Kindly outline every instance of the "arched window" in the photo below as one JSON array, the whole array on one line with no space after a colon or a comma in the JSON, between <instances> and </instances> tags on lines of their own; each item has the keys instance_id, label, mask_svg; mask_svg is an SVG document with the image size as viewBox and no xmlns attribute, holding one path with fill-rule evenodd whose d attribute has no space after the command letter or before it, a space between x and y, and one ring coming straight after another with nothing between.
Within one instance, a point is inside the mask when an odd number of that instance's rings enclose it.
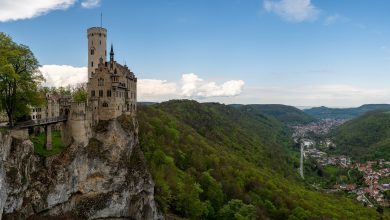
<instances>
[{"instance_id":1,"label":"arched window","mask_svg":"<svg viewBox=\"0 0 390 220\"><path fill-rule=\"evenodd\" d=\"M104 107L108 107L108 103L105 102L101 105Z\"/></svg>"}]
</instances>

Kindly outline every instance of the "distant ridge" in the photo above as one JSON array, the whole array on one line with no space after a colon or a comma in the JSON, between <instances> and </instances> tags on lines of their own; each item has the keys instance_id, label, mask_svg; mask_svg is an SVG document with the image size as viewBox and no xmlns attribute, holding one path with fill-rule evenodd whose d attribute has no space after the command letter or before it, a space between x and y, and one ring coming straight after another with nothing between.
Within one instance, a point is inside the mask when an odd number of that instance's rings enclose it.
<instances>
[{"instance_id":1,"label":"distant ridge","mask_svg":"<svg viewBox=\"0 0 390 220\"><path fill-rule=\"evenodd\" d=\"M303 111L295 107L286 105L278 104L256 104L242 105L234 104L230 106L243 109L247 112L260 113L270 117L272 117L285 124L291 125L298 124L305 124L316 121L317 119L307 114Z\"/></svg>"},{"instance_id":2,"label":"distant ridge","mask_svg":"<svg viewBox=\"0 0 390 220\"><path fill-rule=\"evenodd\" d=\"M367 112L375 110L390 110L390 104L366 104L359 107L353 108L330 108L322 106L320 107L316 107L308 109L304 109L303 111L309 115L318 119L352 119L362 115Z\"/></svg>"},{"instance_id":3,"label":"distant ridge","mask_svg":"<svg viewBox=\"0 0 390 220\"><path fill-rule=\"evenodd\" d=\"M390 160L390 151L389 147L390 143L390 110L373 110L362 115L352 120L351 120L337 128L334 133L334 139L337 146L338 146L336 150L340 153L349 155L356 159L370 160L373 159L381 159Z\"/></svg>"}]
</instances>

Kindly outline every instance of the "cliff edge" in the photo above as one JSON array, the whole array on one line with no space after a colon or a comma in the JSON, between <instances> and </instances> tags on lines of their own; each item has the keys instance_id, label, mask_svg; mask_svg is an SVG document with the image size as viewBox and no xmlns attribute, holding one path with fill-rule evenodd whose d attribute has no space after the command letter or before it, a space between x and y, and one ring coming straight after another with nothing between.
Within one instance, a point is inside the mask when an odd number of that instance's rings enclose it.
<instances>
[{"instance_id":1,"label":"cliff edge","mask_svg":"<svg viewBox=\"0 0 390 220\"><path fill-rule=\"evenodd\" d=\"M1 134L0 139L0 218L7 219L57 219L61 216L67 219L163 219L158 211L154 198L154 184L138 142L138 125L135 118L124 115L114 120L100 122L95 128L92 136L87 145L73 143L60 154L52 157L44 158L34 153L34 147L31 141L14 138L9 134Z\"/></svg>"}]
</instances>

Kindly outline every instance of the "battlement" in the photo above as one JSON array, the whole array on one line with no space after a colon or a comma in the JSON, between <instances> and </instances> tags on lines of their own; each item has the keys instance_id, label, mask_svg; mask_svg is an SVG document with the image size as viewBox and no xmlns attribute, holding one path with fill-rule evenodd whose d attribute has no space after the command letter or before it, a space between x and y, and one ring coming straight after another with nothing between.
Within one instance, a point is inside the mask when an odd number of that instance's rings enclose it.
<instances>
[{"instance_id":1,"label":"battlement","mask_svg":"<svg viewBox=\"0 0 390 220\"><path fill-rule=\"evenodd\" d=\"M86 120L87 111L86 104L85 102L71 102L70 105L70 120Z\"/></svg>"},{"instance_id":2,"label":"battlement","mask_svg":"<svg viewBox=\"0 0 390 220\"><path fill-rule=\"evenodd\" d=\"M88 37L96 36L95 35L95 34L99 35L100 34L104 34L104 37L106 37L107 31L107 29L100 27L92 27L87 30Z\"/></svg>"}]
</instances>

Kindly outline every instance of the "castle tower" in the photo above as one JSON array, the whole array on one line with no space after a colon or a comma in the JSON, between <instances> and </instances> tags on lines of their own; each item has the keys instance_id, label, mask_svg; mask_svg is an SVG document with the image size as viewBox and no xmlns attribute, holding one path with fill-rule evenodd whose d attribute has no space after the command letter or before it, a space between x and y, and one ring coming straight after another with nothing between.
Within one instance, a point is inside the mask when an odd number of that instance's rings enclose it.
<instances>
[{"instance_id":1,"label":"castle tower","mask_svg":"<svg viewBox=\"0 0 390 220\"><path fill-rule=\"evenodd\" d=\"M99 63L100 58L102 58L104 63L106 60L106 45L107 31L105 28L99 27L92 27L87 30L88 36L88 82L91 77L95 71Z\"/></svg>"}]
</instances>

